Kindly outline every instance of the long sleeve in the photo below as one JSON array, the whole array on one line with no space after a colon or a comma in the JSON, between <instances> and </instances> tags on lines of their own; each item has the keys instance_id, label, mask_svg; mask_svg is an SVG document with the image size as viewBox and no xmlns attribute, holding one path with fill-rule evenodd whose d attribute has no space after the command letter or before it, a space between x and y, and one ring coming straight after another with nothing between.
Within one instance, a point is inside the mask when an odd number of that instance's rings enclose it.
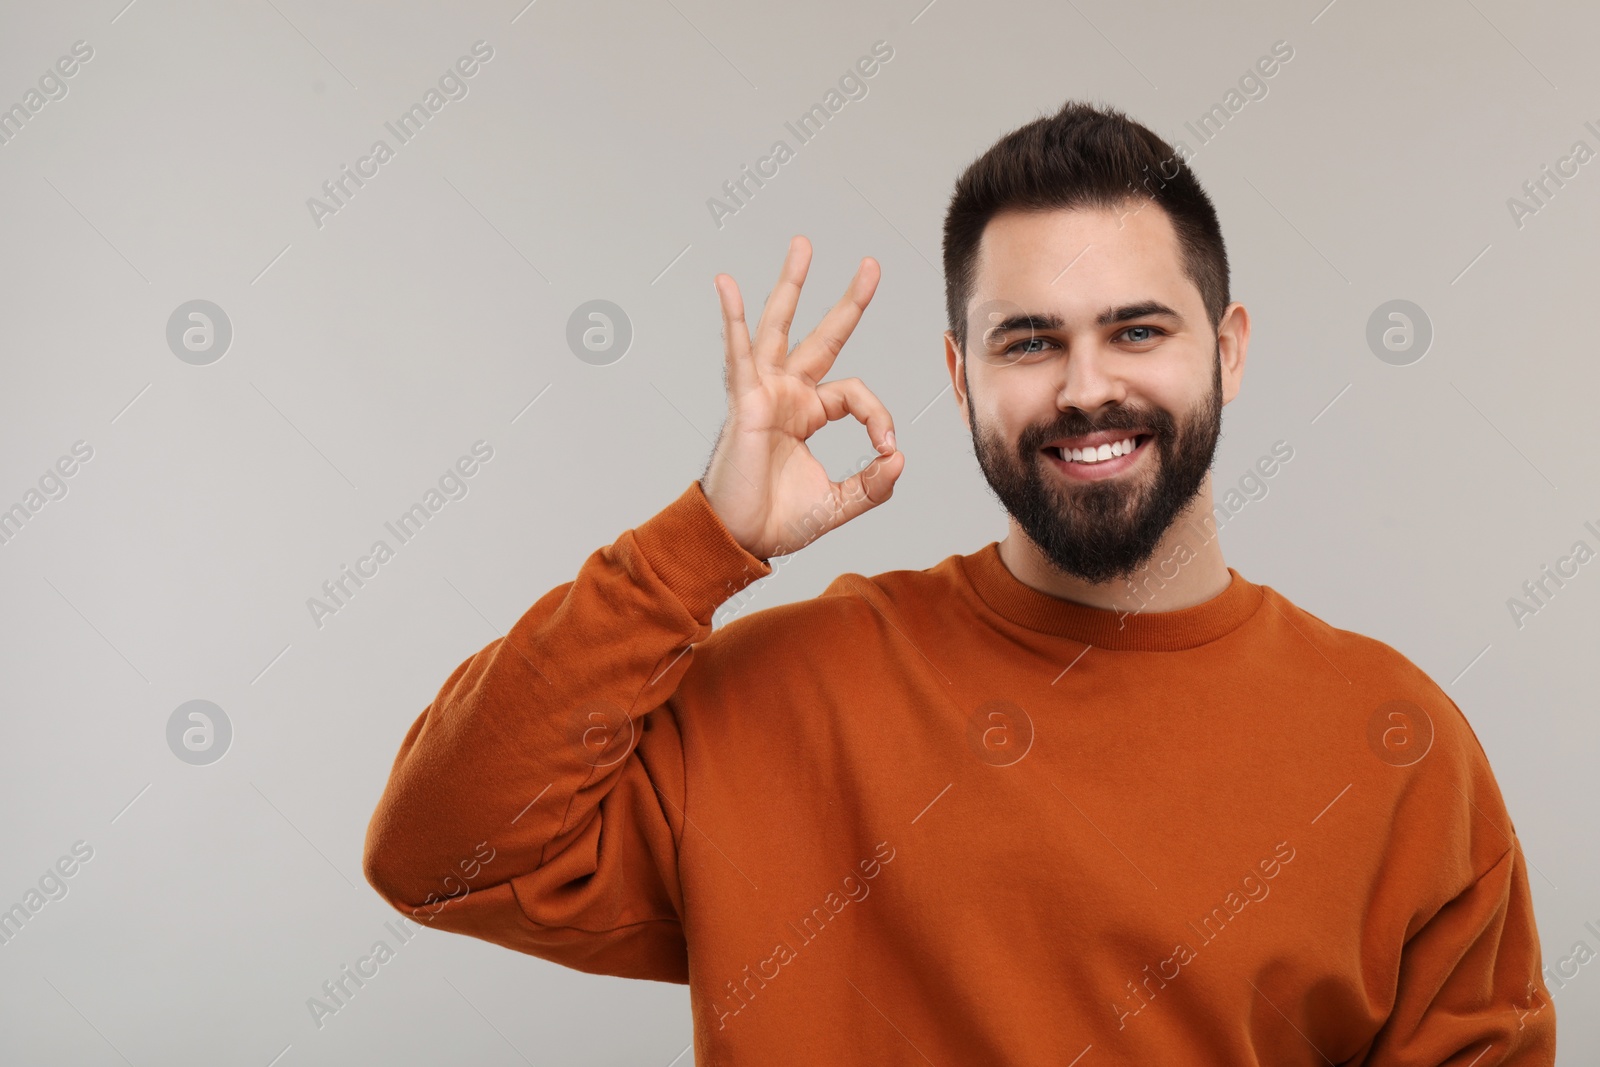
<instances>
[{"instance_id":1,"label":"long sleeve","mask_svg":"<svg viewBox=\"0 0 1600 1067\"><path fill-rule=\"evenodd\" d=\"M407 732L367 831L362 867L370 884L393 906L422 925L474 936L592 973L687 982L687 959L677 858L683 828L684 766L672 695L694 659L694 644L707 638L716 606L773 568L734 541L695 483L656 515L587 558L575 579L543 595L510 629L459 665Z\"/></svg>"},{"instance_id":2,"label":"long sleeve","mask_svg":"<svg viewBox=\"0 0 1600 1067\"><path fill-rule=\"evenodd\" d=\"M1551 1067L1555 1062L1556 1012L1542 977L1541 954L1521 845L1514 837L1506 853L1485 873L1444 906L1407 943L1403 948L1395 1006L1366 1055L1349 1062L1369 1067Z\"/></svg>"}]
</instances>

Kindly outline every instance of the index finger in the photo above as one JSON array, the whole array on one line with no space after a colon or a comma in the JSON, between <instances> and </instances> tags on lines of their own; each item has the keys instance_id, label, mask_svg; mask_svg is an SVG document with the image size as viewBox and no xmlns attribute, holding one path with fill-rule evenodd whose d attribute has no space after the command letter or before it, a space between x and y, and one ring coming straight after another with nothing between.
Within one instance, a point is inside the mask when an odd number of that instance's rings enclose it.
<instances>
[{"instance_id":1,"label":"index finger","mask_svg":"<svg viewBox=\"0 0 1600 1067\"><path fill-rule=\"evenodd\" d=\"M846 292L815 328L790 354L786 364L787 368L810 379L813 384L821 380L829 371L873 296L881 274L877 261L869 256L864 257Z\"/></svg>"}]
</instances>

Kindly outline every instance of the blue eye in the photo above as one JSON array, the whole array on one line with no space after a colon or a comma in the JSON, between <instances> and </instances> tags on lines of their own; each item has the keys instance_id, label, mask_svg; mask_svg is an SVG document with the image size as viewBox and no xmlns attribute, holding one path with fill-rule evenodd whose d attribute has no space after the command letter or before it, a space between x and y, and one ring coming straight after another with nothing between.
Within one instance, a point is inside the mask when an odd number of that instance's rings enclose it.
<instances>
[{"instance_id":1,"label":"blue eye","mask_svg":"<svg viewBox=\"0 0 1600 1067\"><path fill-rule=\"evenodd\" d=\"M1138 325L1125 328L1118 334L1133 344L1146 344L1158 339L1167 333L1161 328L1149 325ZM1043 354L1045 348L1029 348L1025 347L1037 343L1050 345L1054 348L1054 343L1043 337L1034 336L1015 342L1003 350L1002 356L1023 357ZM1136 331L1142 331L1146 336L1128 336Z\"/></svg>"},{"instance_id":2,"label":"blue eye","mask_svg":"<svg viewBox=\"0 0 1600 1067\"><path fill-rule=\"evenodd\" d=\"M1038 337L1031 337L1013 344L1005 350L1005 354L1012 354L1016 352L1025 345L1046 340ZM1026 355L1037 354L1039 350L1038 349L1029 352L1021 353Z\"/></svg>"}]
</instances>

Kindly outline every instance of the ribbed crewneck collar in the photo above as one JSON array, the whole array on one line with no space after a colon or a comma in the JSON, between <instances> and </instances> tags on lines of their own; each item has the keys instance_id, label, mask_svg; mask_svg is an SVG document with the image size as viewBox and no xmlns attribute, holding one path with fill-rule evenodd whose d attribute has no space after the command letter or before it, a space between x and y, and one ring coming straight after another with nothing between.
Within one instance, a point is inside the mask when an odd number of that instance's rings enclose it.
<instances>
[{"instance_id":1,"label":"ribbed crewneck collar","mask_svg":"<svg viewBox=\"0 0 1600 1067\"><path fill-rule=\"evenodd\" d=\"M958 557L964 574L981 600L996 613L1019 626L1110 650L1143 651L1173 651L1187 649L1211 642L1237 628L1260 608L1265 594L1230 566L1231 583L1224 591L1206 602L1173 611L1157 611L1154 604L1144 611L1127 612L1096 608L1046 594L1023 583L1006 568L996 540L974 553Z\"/></svg>"}]
</instances>

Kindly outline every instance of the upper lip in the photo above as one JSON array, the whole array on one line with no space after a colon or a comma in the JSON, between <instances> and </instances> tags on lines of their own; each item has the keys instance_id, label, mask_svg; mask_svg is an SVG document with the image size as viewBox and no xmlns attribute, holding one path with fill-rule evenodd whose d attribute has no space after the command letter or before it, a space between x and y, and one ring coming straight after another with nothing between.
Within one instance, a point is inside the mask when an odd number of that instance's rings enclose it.
<instances>
[{"instance_id":1,"label":"upper lip","mask_svg":"<svg viewBox=\"0 0 1600 1067\"><path fill-rule=\"evenodd\" d=\"M1134 439L1142 435L1148 435L1148 431L1140 429L1132 430L1115 430L1101 431L1080 437L1057 439L1046 444L1045 448L1063 448L1068 450L1094 448L1125 440Z\"/></svg>"}]
</instances>

